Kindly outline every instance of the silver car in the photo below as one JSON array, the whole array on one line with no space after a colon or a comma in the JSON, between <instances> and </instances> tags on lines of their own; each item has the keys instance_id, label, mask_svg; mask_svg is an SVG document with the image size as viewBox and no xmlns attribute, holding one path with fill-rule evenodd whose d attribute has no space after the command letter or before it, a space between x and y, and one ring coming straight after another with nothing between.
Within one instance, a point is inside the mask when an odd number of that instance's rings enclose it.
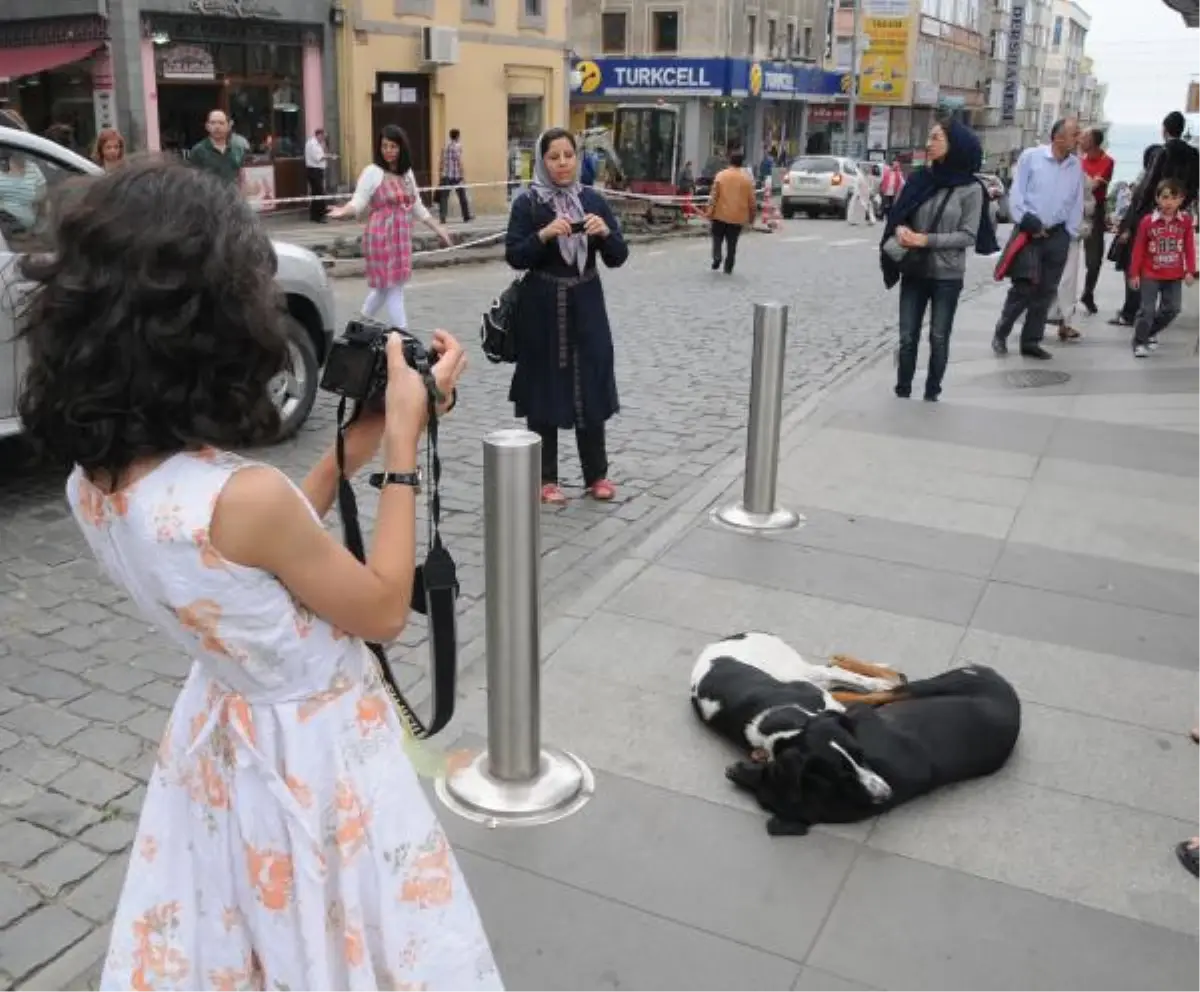
<instances>
[{"instance_id":1,"label":"silver car","mask_svg":"<svg viewBox=\"0 0 1200 992\"><path fill-rule=\"evenodd\" d=\"M0 438L22 432L16 407L18 391L28 360L23 343L15 338L15 318L20 306L21 286L18 261L23 253L47 248L47 221L59 185L70 176L103 174L99 166L57 143L18 129L0 126ZM273 242L278 261L276 280L286 312L292 370L277 377L271 386L283 420L280 440L294 434L309 415L316 397L320 369L334 336L335 314L333 291L319 258L308 249L281 242Z\"/></svg>"},{"instance_id":2,"label":"silver car","mask_svg":"<svg viewBox=\"0 0 1200 992\"><path fill-rule=\"evenodd\" d=\"M781 197L781 209L783 217L789 219L801 211L811 217L821 213L830 213L845 219L850 200L860 176L856 162L848 157L830 155L804 155L793 160L784 176Z\"/></svg>"}]
</instances>

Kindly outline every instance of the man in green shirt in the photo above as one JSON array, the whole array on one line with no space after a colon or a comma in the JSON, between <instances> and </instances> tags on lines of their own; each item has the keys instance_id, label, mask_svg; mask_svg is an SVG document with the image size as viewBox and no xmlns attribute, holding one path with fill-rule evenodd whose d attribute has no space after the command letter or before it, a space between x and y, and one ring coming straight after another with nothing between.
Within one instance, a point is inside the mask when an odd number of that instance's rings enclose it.
<instances>
[{"instance_id":1,"label":"man in green shirt","mask_svg":"<svg viewBox=\"0 0 1200 992\"><path fill-rule=\"evenodd\" d=\"M189 160L192 165L210 172L223 180L240 185L244 153L238 145L230 141L230 126L228 118L223 111L216 109L209 113L206 123L208 137L194 146L190 153Z\"/></svg>"}]
</instances>

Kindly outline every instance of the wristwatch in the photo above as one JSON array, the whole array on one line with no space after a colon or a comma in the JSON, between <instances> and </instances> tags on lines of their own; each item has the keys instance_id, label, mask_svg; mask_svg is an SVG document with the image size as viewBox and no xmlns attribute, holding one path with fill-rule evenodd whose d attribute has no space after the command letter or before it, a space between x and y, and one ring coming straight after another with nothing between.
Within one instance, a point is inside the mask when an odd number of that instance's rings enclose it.
<instances>
[{"instance_id":1,"label":"wristwatch","mask_svg":"<svg viewBox=\"0 0 1200 992\"><path fill-rule=\"evenodd\" d=\"M368 477L368 481L371 486L382 491L387 485L402 485L412 487L415 491L420 492L422 485L422 474L419 468L414 471L406 472L373 473Z\"/></svg>"}]
</instances>

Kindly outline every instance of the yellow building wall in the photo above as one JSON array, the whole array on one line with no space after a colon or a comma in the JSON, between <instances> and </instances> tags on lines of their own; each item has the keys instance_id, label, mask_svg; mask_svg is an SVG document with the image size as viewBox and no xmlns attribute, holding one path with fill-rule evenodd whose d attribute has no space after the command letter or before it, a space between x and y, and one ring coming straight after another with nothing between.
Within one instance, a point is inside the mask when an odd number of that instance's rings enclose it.
<instances>
[{"instance_id":1,"label":"yellow building wall","mask_svg":"<svg viewBox=\"0 0 1200 992\"><path fill-rule=\"evenodd\" d=\"M341 101L344 173L351 182L373 157L372 109L377 73L423 73L430 77L430 166L436 183L438 164L450 127L461 130L466 183L497 183L470 190L473 209L481 213L505 209L508 168L508 100L510 96L542 97L543 128L562 123L568 118L565 60L566 3L562 0L544 0L546 31L522 29L518 22L525 0L493 0L496 22L491 25L462 19L463 0L436 0L434 18L395 14L396 0L358 0L341 31L339 97ZM458 28L459 48L457 65L421 66L421 28L427 26ZM451 216L457 216L457 203L452 197Z\"/></svg>"}]
</instances>

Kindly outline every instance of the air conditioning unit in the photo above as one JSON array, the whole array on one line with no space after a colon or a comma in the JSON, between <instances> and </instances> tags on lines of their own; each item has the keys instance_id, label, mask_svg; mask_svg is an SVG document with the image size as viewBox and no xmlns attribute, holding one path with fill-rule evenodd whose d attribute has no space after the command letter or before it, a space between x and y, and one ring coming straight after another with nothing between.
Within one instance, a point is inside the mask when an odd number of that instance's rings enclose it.
<instances>
[{"instance_id":1,"label":"air conditioning unit","mask_svg":"<svg viewBox=\"0 0 1200 992\"><path fill-rule=\"evenodd\" d=\"M425 26L422 30L422 62L426 64L439 65L455 65L459 59L459 41L457 29L445 27Z\"/></svg>"}]
</instances>

